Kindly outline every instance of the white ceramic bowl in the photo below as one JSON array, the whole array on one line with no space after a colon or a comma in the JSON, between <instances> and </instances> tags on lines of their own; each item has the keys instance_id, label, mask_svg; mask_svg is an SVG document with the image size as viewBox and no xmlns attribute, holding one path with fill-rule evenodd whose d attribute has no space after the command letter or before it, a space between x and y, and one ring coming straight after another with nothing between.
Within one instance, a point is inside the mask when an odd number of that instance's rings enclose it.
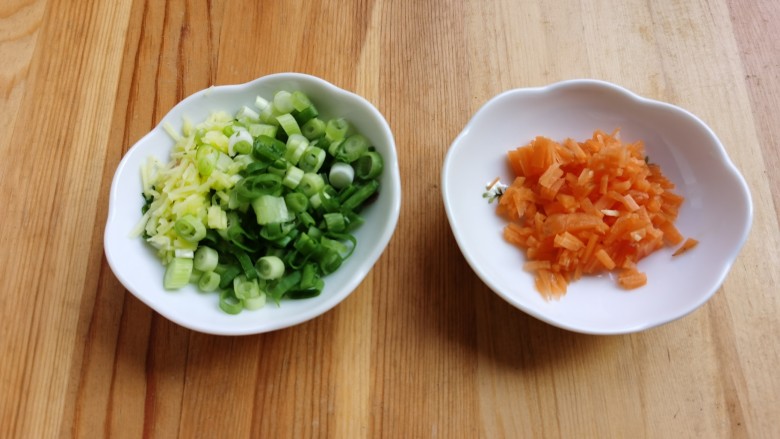
<instances>
[{"instance_id":1,"label":"white ceramic bowl","mask_svg":"<svg viewBox=\"0 0 780 439\"><path fill-rule=\"evenodd\" d=\"M387 122L375 107L361 97L313 76L294 73L281 73L262 77L246 84L214 87L193 94L175 106L152 131L136 143L121 160L112 182L104 244L108 262L120 282L134 295L163 316L182 326L205 333L225 335L240 335L266 332L294 325L321 315L345 299L364 279L387 245L396 227L400 208L401 186L394 138ZM234 113L243 105L251 106L259 94L269 100L280 89L301 90L311 98L324 118L343 116L356 126L357 130L369 138L384 158L385 168L380 181L380 194L376 201L362 212L366 222L355 234L358 244L352 256L334 273L325 278L325 287L319 297L302 300L284 300L280 307L270 302L258 311L244 311L237 315L229 315L219 310L217 293L203 294L191 285L173 293L162 288L164 268L151 248L140 238L130 238L129 233L140 219L142 206L140 168L150 154L167 163L173 142L161 126L167 122L179 130L185 115L195 122L203 120L213 111L223 110Z\"/></svg>"},{"instance_id":2,"label":"white ceramic bowl","mask_svg":"<svg viewBox=\"0 0 780 439\"><path fill-rule=\"evenodd\" d=\"M452 231L466 260L481 279L494 291L515 307L537 318L559 327L583 333L614 334L641 331L682 317L706 302L720 286L747 237L752 219L752 205L747 185L727 155L716 135L696 116L676 106L643 98L614 84L593 80L570 80L543 87L510 90L494 97L477 112L452 144L445 160L442 175L443 198ZM506 162L506 153L541 134L559 141L569 137L579 140L588 139L596 128L611 131L619 127L623 141L644 140L650 161L660 164L663 173L677 185L676 192L686 197L676 224L684 236L698 238L700 245L684 255L671 259L671 249L661 250L639 262L639 269L648 275L648 285L635 290L622 290L609 276L587 277L570 284L566 295L561 300L545 301L535 289L532 275L521 268L525 258L521 250L505 242L501 234L506 223L495 213L496 203L490 204L482 197L486 184L498 175L504 183L511 183L513 176Z\"/></svg>"}]
</instances>

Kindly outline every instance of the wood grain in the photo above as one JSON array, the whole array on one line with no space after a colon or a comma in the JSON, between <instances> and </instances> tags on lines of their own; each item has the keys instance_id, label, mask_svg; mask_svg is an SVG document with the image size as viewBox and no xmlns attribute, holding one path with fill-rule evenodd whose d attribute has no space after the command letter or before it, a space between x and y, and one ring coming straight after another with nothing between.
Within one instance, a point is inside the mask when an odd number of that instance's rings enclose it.
<instances>
[{"instance_id":1,"label":"wood grain","mask_svg":"<svg viewBox=\"0 0 780 439\"><path fill-rule=\"evenodd\" d=\"M780 282L780 180L774 171L780 163L780 125L774 109L780 95L780 51L775 24L780 18L780 4L772 1L563 1L324 1L124 0L115 1L9 0L0 5L0 199L4 210L0 243L0 437L767 437L778 437L780 304L774 291ZM440 167L450 143L481 104L502 90L582 77L610 80L643 95L682 106L701 117L717 133L751 189L755 211L751 236L721 289L706 305L681 320L638 334L615 337L586 336L557 329L512 308L480 282L461 255L449 229L440 194ZM397 232L372 272L347 300L325 315L295 327L263 335L229 338L193 333L162 318L124 290L105 262L102 245L110 182L122 155L179 100L209 85L239 83L282 70L312 73L369 99L386 117L397 141L404 194Z\"/></svg>"}]
</instances>

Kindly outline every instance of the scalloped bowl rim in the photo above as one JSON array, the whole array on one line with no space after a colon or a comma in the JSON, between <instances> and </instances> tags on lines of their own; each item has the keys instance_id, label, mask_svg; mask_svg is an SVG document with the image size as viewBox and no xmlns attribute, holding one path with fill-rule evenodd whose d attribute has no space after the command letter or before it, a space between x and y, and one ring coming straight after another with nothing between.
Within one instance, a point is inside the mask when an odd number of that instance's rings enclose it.
<instances>
[{"instance_id":1,"label":"scalloped bowl rim","mask_svg":"<svg viewBox=\"0 0 780 439\"><path fill-rule=\"evenodd\" d=\"M511 89L498 94L483 104L453 141L445 157L441 176L442 192L446 213L455 239L468 264L481 280L493 291L513 306L538 319L567 330L581 333L603 335L632 333L652 328L686 316L708 301L721 286L748 237L753 217L753 207L749 189L745 180L729 157L724 146L709 126L694 114L680 107L667 103L643 97L625 88L609 82L595 79L571 79L543 86ZM477 124L490 112L492 107L508 100L533 99L537 97L554 97L558 94L573 93L589 89L617 95L616 99L634 106L636 110L648 108L656 112L664 112L701 130L711 148L708 152L715 153L725 175L733 179L735 192L745 207L737 219L741 226L732 240L734 244L722 260L722 268L709 283L709 287L683 306L659 318L646 318L635 322L614 326L585 324L571 321L558 315L552 316L545 310L531 303L540 296L533 287L520 292L500 284L473 252L474 244L469 241L468 232L459 225L459 217L463 209L455 206L458 198L450 187L454 181L452 175L454 164L462 150L469 147L465 140ZM503 153L530 141L533 137L517 140L515 144L503 149ZM569 286L569 293L560 300L565 301L577 284L583 282L593 282L592 279L583 278ZM484 190L484 183L492 179L493 175L484 175L483 185L478 188L480 195ZM495 206L490 204L490 210L495 218ZM546 304L553 306L561 302L553 301ZM488 204L481 196L478 202ZM471 164L471 172L479 172ZM528 293L537 296L529 299ZM593 129L602 127L591 127L590 135ZM497 219L500 223L505 224L503 220ZM650 283L654 280L648 276ZM626 294L637 294L633 291ZM517 270L523 271L518 265Z\"/></svg>"},{"instance_id":2,"label":"scalloped bowl rim","mask_svg":"<svg viewBox=\"0 0 780 439\"><path fill-rule=\"evenodd\" d=\"M104 234L104 251L110 267L122 285L145 304L166 318L184 327L204 333L219 335L247 335L273 331L299 324L322 315L340 303L356 289L368 274L386 248L396 228L400 211L401 197L400 176L395 141L388 123L381 113L364 98L312 75L288 72L266 75L242 84L212 86L192 94L173 106L154 128L135 143L123 156L115 172L110 190L108 214ZM375 229L371 240L360 240L353 256L345 262L341 269L327 277L323 293L317 298L293 301L284 301L280 307L270 304L258 311L246 311L236 316L230 316L218 309L215 294L206 301L215 314L202 321L195 321L190 316L175 309L173 305L177 300L170 297L183 292L167 292L162 287L161 265L152 250L139 238L128 238L130 230L116 225L120 215L134 211L122 204L124 194L120 194L128 179L138 181L137 191L140 195L140 179L129 175L138 169L129 169L130 163L137 165L140 154L146 152L144 159L152 152L165 162L173 142L162 127L169 123L176 127L182 124L182 116L221 110L235 111L242 105L252 105L257 94L250 94L250 90L295 87L331 96L330 102L318 102L318 107L323 114L331 107L341 107L357 111L348 117L375 145L383 155L385 167L381 180L380 199L367 209L367 216L380 218L372 225L369 220L355 233L359 237L368 234L368 228ZM152 287L152 291L143 290L148 281L138 280L139 273L129 266L128 258L147 264L150 256L160 269L149 268L159 276L152 276L159 287ZM231 108L199 106L204 101L232 101ZM199 296L209 296L197 292L192 284L183 289L189 299ZM365 126L374 127L373 133L364 132ZM257 314L255 322L247 320L253 313ZM166 138L162 145L147 146ZM136 213L135 223L140 219L140 213ZM334 285L334 278L338 279L338 286ZM138 256L138 251L149 254ZM190 118L196 122L202 118ZM342 115L342 110L333 112ZM148 250L139 250L139 245Z\"/></svg>"}]
</instances>

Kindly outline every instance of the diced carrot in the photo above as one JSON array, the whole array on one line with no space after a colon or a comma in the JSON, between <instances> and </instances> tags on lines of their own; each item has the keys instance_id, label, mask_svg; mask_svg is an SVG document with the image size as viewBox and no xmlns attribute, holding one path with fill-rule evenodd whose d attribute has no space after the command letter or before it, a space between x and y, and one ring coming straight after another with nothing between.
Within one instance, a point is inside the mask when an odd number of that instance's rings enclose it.
<instances>
[{"instance_id":1,"label":"diced carrot","mask_svg":"<svg viewBox=\"0 0 780 439\"><path fill-rule=\"evenodd\" d=\"M626 289L634 289L642 286L647 283L647 277L645 273L640 272L635 268L629 268L621 271L617 278L618 284L622 287Z\"/></svg>"},{"instance_id":2,"label":"diced carrot","mask_svg":"<svg viewBox=\"0 0 780 439\"><path fill-rule=\"evenodd\" d=\"M644 285L648 278L635 267L637 262L665 245L679 245L684 239L674 223L685 198L672 192L674 184L663 175L659 166L645 162L644 144L640 141L623 145L617 129L610 134L597 129L591 137L582 142L566 139L561 144L539 135L527 145L508 151L508 163L517 177L505 191L498 204L497 212L510 221L504 231L505 240L525 250L528 260L523 268L535 273L536 288L547 298L558 297L566 292L568 282L578 279L583 275L618 269L617 283L627 290ZM690 238L673 254L678 255L695 246L697 241Z\"/></svg>"},{"instance_id":3,"label":"diced carrot","mask_svg":"<svg viewBox=\"0 0 780 439\"><path fill-rule=\"evenodd\" d=\"M672 245L677 245L683 242L683 237L672 221L666 220L660 224L659 228L664 234L664 240Z\"/></svg>"},{"instance_id":4,"label":"diced carrot","mask_svg":"<svg viewBox=\"0 0 780 439\"><path fill-rule=\"evenodd\" d=\"M572 251L578 251L586 245L575 236L566 231L564 233L556 235L554 239L554 244L556 247L565 248Z\"/></svg>"},{"instance_id":5,"label":"diced carrot","mask_svg":"<svg viewBox=\"0 0 780 439\"><path fill-rule=\"evenodd\" d=\"M550 270L551 266L551 262L546 260L544 261L535 260L533 261L529 261L524 264L523 268L528 271L537 271L542 269L546 270Z\"/></svg>"},{"instance_id":6,"label":"diced carrot","mask_svg":"<svg viewBox=\"0 0 780 439\"><path fill-rule=\"evenodd\" d=\"M611 258L603 248L600 248L595 254L595 256L602 265L609 270L612 270L616 265L612 258Z\"/></svg>"},{"instance_id":7,"label":"diced carrot","mask_svg":"<svg viewBox=\"0 0 780 439\"><path fill-rule=\"evenodd\" d=\"M682 254L693 248L697 245L699 241L693 238L688 238L673 254L672 256L677 256Z\"/></svg>"}]
</instances>

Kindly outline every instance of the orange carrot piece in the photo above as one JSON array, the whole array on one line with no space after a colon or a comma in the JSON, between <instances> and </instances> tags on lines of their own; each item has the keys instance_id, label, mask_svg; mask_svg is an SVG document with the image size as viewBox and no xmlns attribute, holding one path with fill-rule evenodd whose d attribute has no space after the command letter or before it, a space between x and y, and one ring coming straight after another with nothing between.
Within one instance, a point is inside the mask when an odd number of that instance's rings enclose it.
<instances>
[{"instance_id":1,"label":"orange carrot piece","mask_svg":"<svg viewBox=\"0 0 780 439\"><path fill-rule=\"evenodd\" d=\"M682 254L688 251L698 245L699 241L693 238L687 238L685 242L674 252L672 256L677 256Z\"/></svg>"},{"instance_id":2,"label":"orange carrot piece","mask_svg":"<svg viewBox=\"0 0 780 439\"><path fill-rule=\"evenodd\" d=\"M615 269L616 264L603 248L600 248L595 254L595 256L602 265L609 270Z\"/></svg>"},{"instance_id":3,"label":"orange carrot piece","mask_svg":"<svg viewBox=\"0 0 780 439\"><path fill-rule=\"evenodd\" d=\"M534 274L537 289L548 299L565 294L568 283L589 274L618 269L617 282L623 288L636 288L647 283L647 277L636 268L637 262L665 245L679 245L684 239L674 224L685 198L672 192L674 184L663 175L658 165L646 163L644 145L641 141L625 144L620 140L618 129L610 134L597 129L591 137L581 143L568 138L561 143L539 136L526 145L507 152L508 163L517 177L499 200L497 212L510 221L503 233L506 241L524 250L528 260L523 267ZM697 244L690 237L674 254L681 254Z\"/></svg>"},{"instance_id":4,"label":"orange carrot piece","mask_svg":"<svg viewBox=\"0 0 780 439\"><path fill-rule=\"evenodd\" d=\"M556 235L554 239L554 246L567 249L575 252L579 250L586 245L578 238L567 231L563 233Z\"/></svg>"},{"instance_id":5,"label":"orange carrot piece","mask_svg":"<svg viewBox=\"0 0 780 439\"><path fill-rule=\"evenodd\" d=\"M638 271L634 268L629 268L621 271L617 278L618 284L622 287L626 289L634 289L642 286L647 283L647 278L646 274Z\"/></svg>"}]
</instances>

